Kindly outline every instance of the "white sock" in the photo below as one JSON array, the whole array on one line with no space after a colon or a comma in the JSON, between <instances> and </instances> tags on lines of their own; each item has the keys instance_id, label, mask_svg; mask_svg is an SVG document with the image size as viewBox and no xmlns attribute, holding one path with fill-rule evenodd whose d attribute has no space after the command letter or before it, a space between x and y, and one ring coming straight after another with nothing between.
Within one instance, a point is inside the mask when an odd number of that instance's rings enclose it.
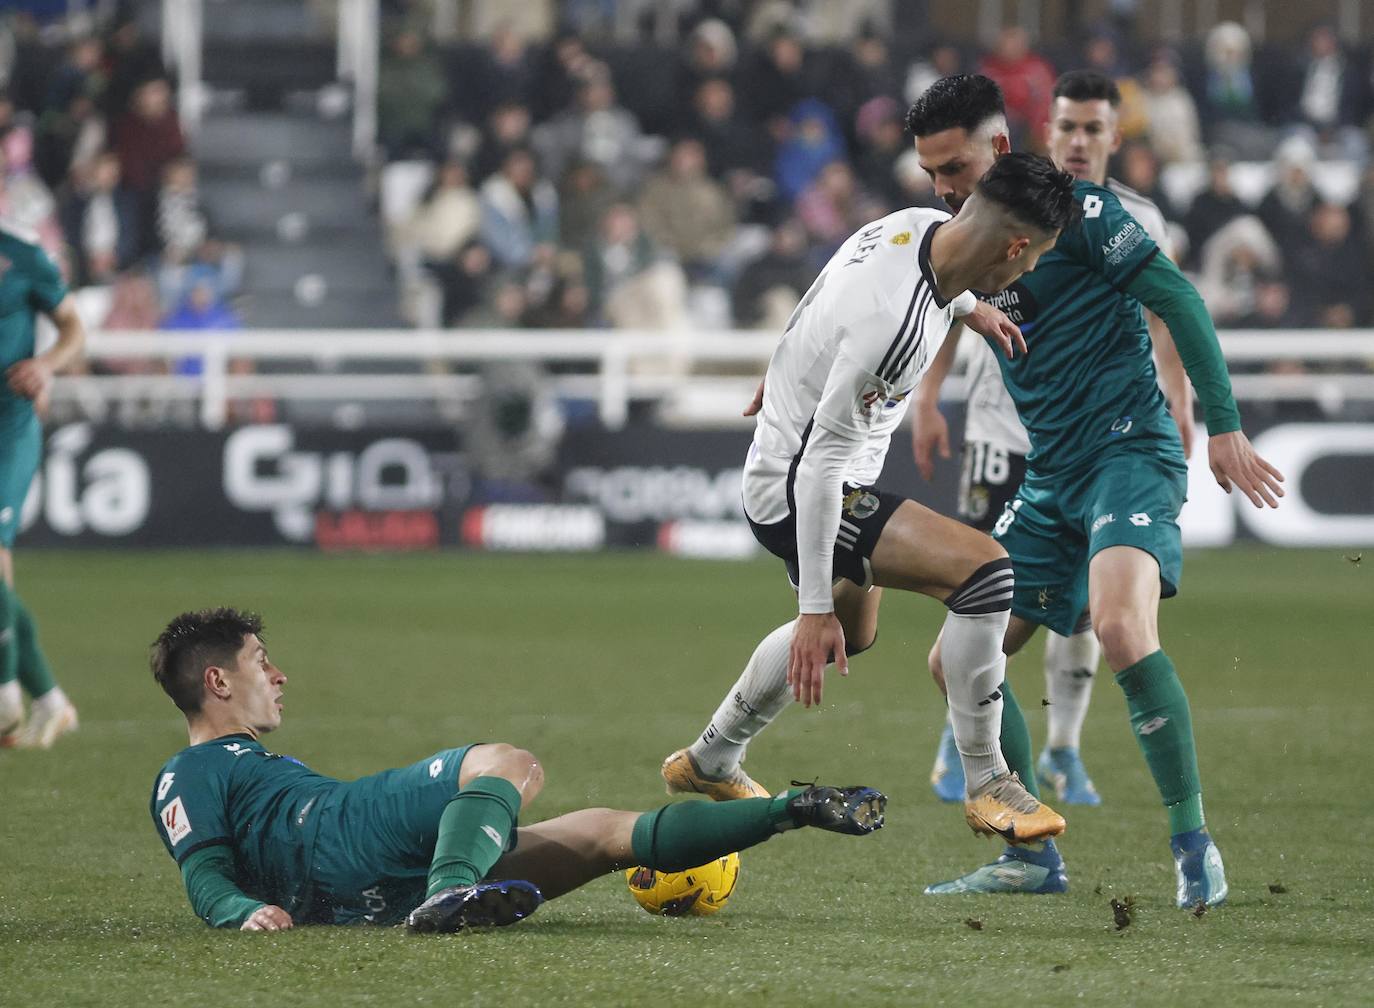
<instances>
[{"instance_id":1,"label":"white sock","mask_svg":"<svg viewBox=\"0 0 1374 1008\"><path fill-rule=\"evenodd\" d=\"M950 719L964 771L966 792L972 795L992 780L1009 772L1001 752L999 740L1003 705L1001 687L1005 677L1005 657L1002 646L1010 615L1009 609L985 614L963 614L951 611L947 616L941 636L941 660L945 678Z\"/></svg>"},{"instance_id":2,"label":"white sock","mask_svg":"<svg viewBox=\"0 0 1374 1008\"><path fill-rule=\"evenodd\" d=\"M1100 646L1092 629L1066 637L1051 632L1046 639L1044 669L1045 673L1047 708L1047 747L1054 748L1079 748L1081 732L1090 700L1094 677L1100 657Z\"/></svg>"},{"instance_id":3,"label":"white sock","mask_svg":"<svg viewBox=\"0 0 1374 1008\"><path fill-rule=\"evenodd\" d=\"M23 703L21 690L17 679L4 683L0 683L0 731L4 731L15 725L23 718Z\"/></svg>"},{"instance_id":4,"label":"white sock","mask_svg":"<svg viewBox=\"0 0 1374 1008\"><path fill-rule=\"evenodd\" d=\"M52 689L32 701L32 707L35 712L53 713L65 707L69 701L60 686L54 686Z\"/></svg>"},{"instance_id":5,"label":"white sock","mask_svg":"<svg viewBox=\"0 0 1374 1008\"><path fill-rule=\"evenodd\" d=\"M725 778L739 766L749 741L780 714L793 698L786 681L791 639L795 624L795 619L777 628L762 640L755 650L741 676L727 694L699 739L689 748L701 772L713 778Z\"/></svg>"}]
</instances>

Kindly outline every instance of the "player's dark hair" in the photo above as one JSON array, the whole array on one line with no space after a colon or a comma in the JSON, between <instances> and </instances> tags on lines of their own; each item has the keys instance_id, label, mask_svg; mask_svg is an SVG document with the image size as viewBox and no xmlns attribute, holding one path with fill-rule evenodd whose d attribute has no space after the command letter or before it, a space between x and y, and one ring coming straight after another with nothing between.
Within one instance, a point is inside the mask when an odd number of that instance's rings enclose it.
<instances>
[{"instance_id":1,"label":"player's dark hair","mask_svg":"<svg viewBox=\"0 0 1374 1008\"><path fill-rule=\"evenodd\" d=\"M1064 230L1079 221L1082 211L1075 197L1073 176L1056 168L1049 159L1031 153L1013 152L998 157L976 186L977 193L983 198L999 204L1020 221L1047 233Z\"/></svg>"},{"instance_id":2,"label":"player's dark hair","mask_svg":"<svg viewBox=\"0 0 1374 1008\"><path fill-rule=\"evenodd\" d=\"M961 128L971 133L983 125L988 119L1005 114L1003 94L999 85L989 78L978 74L960 74L939 79L917 98L907 113L904 124L914 137L928 136L952 128Z\"/></svg>"},{"instance_id":3,"label":"player's dark hair","mask_svg":"<svg viewBox=\"0 0 1374 1008\"><path fill-rule=\"evenodd\" d=\"M172 620L151 646L150 667L154 678L182 712L188 715L199 714L203 701L203 672L210 665L230 666L248 634L262 636L262 619L257 614L229 608L216 608L183 613Z\"/></svg>"},{"instance_id":4,"label":"player's dark hair","mask_svg":"<svg viewBox=\"0 0 1374 1008\"><path fill-rule=\"evenodd\" d=\"M1097 100L1107 100L1113 109L1120 108L1121 96L1118 86L1112 79L1097 71L1089 70L1074 70L1062 74L1056 82L1052 97L1079 102Z\"/></svg>"}]
</instances>

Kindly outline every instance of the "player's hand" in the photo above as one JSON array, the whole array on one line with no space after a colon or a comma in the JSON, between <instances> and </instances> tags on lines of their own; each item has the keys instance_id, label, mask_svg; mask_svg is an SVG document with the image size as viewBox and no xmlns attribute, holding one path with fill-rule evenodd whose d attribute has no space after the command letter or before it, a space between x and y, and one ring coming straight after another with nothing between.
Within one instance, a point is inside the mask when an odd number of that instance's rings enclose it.
<instances>
[{"instance_id":1,"label":"player's hand","mask_svg":"<svg viewBox=\"0 0 1374 1008\"><path fill-rule=\"evenodd\" d=\"M820 614L802 614L798 617L791 642L787 680L795 699L801 701L805 707L820 704L824 671L832 655L840 675L847 675L848 671L843 628L833 612Z\"/></svg>"},{"instance_id":2,"label":"player's hand","mask_svg":"<svg viewBox=\"0 0 1374 1008\"><path fill-rule=\"evenodd\" d=\"M281 907L274 905L264 905L252 913L241 925L241 930L248 931L272 931L290 929L294 926L291 916Z\"/></svg>"},{"instance_id":3,"label":"player's hand","mask_svg":"<svg viewBox=\"0 0 1374 1008\"><path fill-rule=\"evenodd\" d=\"M1192 446L1195 430L1191 401L1187 403L1170 404L1169 411L1179 431L1186 459L1191 458Z\"/></svg>"},{"instance_id":4,"label":"player's hand","mask_svg":"<svg viewBox=\"0 0 1374 1008\"><path fill-rule=\"evenodd\" d=\"M1277 469L1257 454L1243 432L1238 430L1212 436L1209 440L1209 460L1211 470L1219 485L1229 494L1234 486L1242 491L1257 508L1278 506L1277 498L1285 496L1281 484L1285 478Z\"/></svg>"},{"instance_id":5,"label":"player's hand","mask_svg":"<svg viewBox=\"0 0 1374 1008\"><path fill-rule=\"evenodd\" d=\"M756 390L752 401L749 406L744 409L742 416L747 417L755 415L761 410L763 404L764 394L764 380L761 379Z\"/></svg>"},{"instance_id":6,"label":"player's hand","mask_svg":"<svg viewBox=\"0 0 1374 1008\"><path fill-rule=\"evenodd\" d=\"M932 479L934 466L934 453L938 451L939 456L945 460L951 457L948 422L936 404L918 403L912 429L913 454L916 466L922 477L928 481Z\"/></svg>"},{"instance_id":7,"label":"player's hand","mask_svg":"<svg viewBox=\"0 0 1374 1008\"><path fill-rule=\"evenodd\" d=\"M31 400L37 400L46 396L51 387L53 379L53 368L40 358L28 358L19 361L9 367L6 372L8 386L16 394Z\"/></svg>"},{"instance_id":8,"label":"player's hand","mask_svg":"<svg viewBox=\"0 0 1374 1008\"><path fill-rule=\"evenodd\" d=\"M1021 354L1027 354L1028 348L1021 331L1000 309L980 300L974 311L957 319L967 327L983 336L997 346L1009 360L1014 358L1018 349Z\"/></svg>"}]
</instances>

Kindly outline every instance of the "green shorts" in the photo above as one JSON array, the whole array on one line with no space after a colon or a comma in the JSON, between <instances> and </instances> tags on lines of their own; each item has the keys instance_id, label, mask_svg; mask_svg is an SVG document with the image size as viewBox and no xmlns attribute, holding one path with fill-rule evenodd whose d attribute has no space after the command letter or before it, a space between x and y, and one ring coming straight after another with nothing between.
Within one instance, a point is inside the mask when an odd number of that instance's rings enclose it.
<instances>
[{"instance_id":1,"label":"green shorts","mask_svg":"<svg viewBox=\"0 0 1374 1008\"><path fill-rule=\"evenodd\" d=\"M1182 543L1177 518L1186 499L1187 471L1184 460L1136 450L1123 450L1107 455L1089 471L1050 479L1030 472L1014 499L1007 504L992 533L1013 560L1016 580L1012 614L1045 626L1062 635L1071 635L1088 604L1088 568L1090 559L1100 550L1114 546L1132 546L1151 554L1159 563L1162 598L1176 595L1182 572Z\"/></svg>"},{"instance_id":2,"label":"green shorts","mask_svg":"<svg viewBox=\"0 0 1374 1008\"><path fill-rule=\"evenodd\" d=\"M13 430L0 431L0 546L12 548L19 527L24 503L31 483L40 461L42 445L42 429L37 417L31 414Z\"/></svg>"},{"instance_id":3,"label":"green shorts","mask_svg":"<svg viewBox=\"0 0 1374 1008\"><path fill-rule=\"evenodd\" d=\"M424 900L440 819L450 800L457 794L459 769L471 745L440 751L407 767L383 771L342 785L321 812L311 871L314 917L330 923L396 923Z\"/></svg>"}]
</instances>

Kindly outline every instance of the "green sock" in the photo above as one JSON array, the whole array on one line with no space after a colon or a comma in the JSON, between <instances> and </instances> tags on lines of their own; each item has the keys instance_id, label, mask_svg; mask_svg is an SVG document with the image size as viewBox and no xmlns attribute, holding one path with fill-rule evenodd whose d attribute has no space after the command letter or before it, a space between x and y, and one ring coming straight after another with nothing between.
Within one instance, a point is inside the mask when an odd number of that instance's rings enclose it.
<instances>
[{"instance_id":1,"label":"green sock","mask_svg":"<svg viewBox=\"0 0 1374 1008\"><path fill-rule=\"evenodd\" d=\"M472 885L483 878L505 851L516 824L521 803L520 791L503 777L483 776L474 779L449 802L440 819L434 853L428 878L427 898L444 888Z\"/></svg>"},{"instance_id":2,"label":"green sock","mask_svg":"<svg viewBox=\"0 0 1374 1008\"><path fill-rule=\"evenodd\" d=\"M1168 813L1171 835L1202 828L1204 821L1199 774L1189 706L1186 695L1169 658L1160 649L1117 673L1115 677L1125 694L1132 727Z\"/></svg>"},{"instance_id":3,"label":"green sock","mask_svg":"<svg viewBox=\"0 0 1374 1008\"><path fill-rule=\"evenodd\" d=\"M17 677L19 664L19 648L16 629L17 613L19 606L17 597L4 581L0 579L0 684L12 682Z\"/></svg>"},{"instance_id":4,"label":"green sock","mask_svg":"<svg viewBox=\"0 0 1374 1008\"><path fill-rule=\"evenodd\" d=\"M1018 774L1022 785L1027 791L1038 799L1040 795L1033 764L1032 744L1027 723L1008 681L1002 683L1003 709L999 741L1003 756L1010 770Z\"/></svg>"},{"instance_id":5,"label":"green sock","mask_svg":"<svg viewBox=\"0 0 1374 1008\"><path fill-rule=\"evenodd\" d=\"M788 791L771 798L751 798L721 802L681 801L641 815L634 824L632 838L633 853L639 865L662 871L680 871L701 865L711 860L764 842L780 830L792 826L785 806L795 791Z\"/></svg>"},{"instance_id":6,"label":"green sock","mask_svg":"<svg viewBox=\"0 0 1374 1008\"><path fill-rule=\"evenodd\" d=\"M16 595L14 599L15 611L14 633L17 646L17 673L23 687L30 697L35 699L51 691L56 685L52 672L37 640L37 636L32 617L25 605Z\"/></svg>"}]
</instances>

